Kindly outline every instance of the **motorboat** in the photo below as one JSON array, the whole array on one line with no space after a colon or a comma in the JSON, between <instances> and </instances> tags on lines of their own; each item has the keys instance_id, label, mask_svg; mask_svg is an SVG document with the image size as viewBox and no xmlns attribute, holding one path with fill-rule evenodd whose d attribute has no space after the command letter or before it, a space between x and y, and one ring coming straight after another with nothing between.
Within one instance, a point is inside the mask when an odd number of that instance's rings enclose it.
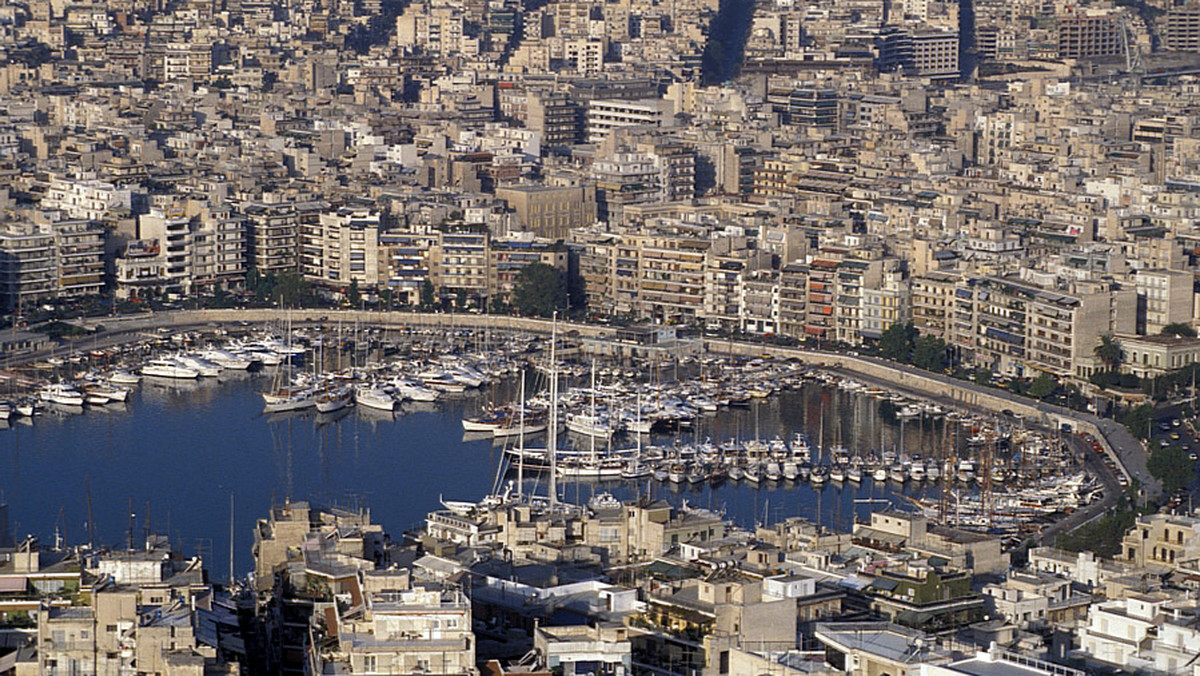
<instances>
[{"instance_id":1,"label":"motorboat","mask_svg":"<svg viewBox=\"0 0 1200 676\"><path fill-rule=\"evenodd\" d=\"M176 361L187 368L193 369L198 372L200 376L207 377L218 377L222 371L222 367L215 363L197 355L191 354L183 354L176 357Z\"/></svg>"},{"instance_id":2,"label":"motorboat","mask_svg":"<svg viewBox=\"0 0 1200 676\"><path fill-rule=\"evenodd\" d=\"M223 368L233 370L247 370L253 365L253 360L245 356L223 349L210 349L200 353L202 358L215 364Z\"/></svg>"},{"instance_id":3,"label":"motorboat","mask_svg":"<svg viewBox=\"0 0 1200 676\"><path fill-rule=\"evenodd\" d=\"M195 379L200 377L200 372L192 368L186 366L172 359L159 358L151 360L141 368L142 375L160 377L180 379Z\"/></svg>"},{"instance_id":4,"label":"motorboat","mask_svg":"<svg viewBox=\"0 0 1200 676\"><path fill-rule=\"evenodd\" d=\"M138 385L141 381L141 376L126 370L115 370L108 378L108 382L114 385Z\"/></svg>"},{"instance_id":5,"label":"motorboat","mask_svg":"<svg viewBox=\"0 0 1200 676\"><path fill-rule=\"evenodd\" d=\"M360 385L354 389L354 400L356 405L373 409L388 411L395 411L396 399L388 392L384 389L376 386Z\"/></svg>"},{"instance_id":6,"label":"motorboat","mask_svg":"<svg viewBox=\"0 0 1200 676\"><path fill-rule=\"evenodd\" d=\"M77 389L67 384L60 383L48 385L39 391L39 397L44 401L64 406L82 407L85 402L85 395Z\"/></svg>"}]
</instances>

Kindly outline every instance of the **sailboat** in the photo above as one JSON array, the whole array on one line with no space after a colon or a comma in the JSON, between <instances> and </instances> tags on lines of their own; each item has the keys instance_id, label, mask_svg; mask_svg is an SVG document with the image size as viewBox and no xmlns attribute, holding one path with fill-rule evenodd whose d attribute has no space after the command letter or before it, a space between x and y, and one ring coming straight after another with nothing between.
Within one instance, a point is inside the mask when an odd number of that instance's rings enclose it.
<instances>
[{"instance_id":1,"label":"sailboat","mask_svg":"<svg viewBox=\"0 0 1200 676\"><path fill-rule=\"evenodd\" d=\"M275 373L273 386L270 391L261 393L265 406L265 411L270 413L300 410L312 407L316 404L316 393L311 387L301 386L284 385L282 381L283 375L283 368L278 368ZM291 337L290 315L289 313L287 334L288 340L287 350L291 351L290 341Z\"/></svg>"}]
</instances>

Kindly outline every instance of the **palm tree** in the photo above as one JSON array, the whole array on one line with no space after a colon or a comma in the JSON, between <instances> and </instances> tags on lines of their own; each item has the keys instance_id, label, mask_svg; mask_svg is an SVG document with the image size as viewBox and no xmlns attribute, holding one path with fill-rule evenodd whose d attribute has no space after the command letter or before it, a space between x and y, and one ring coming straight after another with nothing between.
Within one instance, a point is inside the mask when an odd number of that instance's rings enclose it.
<instances>
[{"instance_id":1,"label":"palm tree","mask_svg":"<svg viewBox=\"0 0 1200 676\"><path fill-rule=\"evenodd\" d=\"M1094 354L1104 365L1108 371L1117 371L1123 359L1123 353L1121 344L1110 334L1104 334L1100 336L1100 341L1094 349Z\"/></svg>"}]
</instances>

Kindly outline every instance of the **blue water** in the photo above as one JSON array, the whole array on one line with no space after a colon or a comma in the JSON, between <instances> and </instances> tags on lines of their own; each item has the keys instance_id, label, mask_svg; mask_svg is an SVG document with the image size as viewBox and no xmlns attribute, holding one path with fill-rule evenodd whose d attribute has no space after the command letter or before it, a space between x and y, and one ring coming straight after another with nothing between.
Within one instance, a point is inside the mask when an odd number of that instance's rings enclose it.
<instances>
[{"instance_id":1,"label":"blue water","mask_svg":"<svg viewBox=\"0 0 1200 676\"><path fill-rule=\"evenodd\" d=\"M90 411L81 415L44 415L32 427L19 424L0 432L0 490L10 506L11 531L16 538L31 533L50 543L57 528L68 544L87 542L93 529L96 542L123 547L132 533L136 544L148 530L169 535L186 553L202 553L217 580L228 576L230 496L234 497L236 567L240 575L251 568L252 523L288 497L325 505L366 506L393 536L422 524L426 512L439 508L439 498L475 500L492 490L501 449L488 440L464 441L460 421L494 397L503 401L513 387L510 383L455 400L408 408L394 419L348 410L342 418L329 418L312 413L280 418L264 416L259 391L270 386L270 375L263 373L189 383L147 381L121 410ZM900 427L886 415L886 404L811 384L745 409L727 411L701 422L696 429L655 438L660 445L708 438L790 437L792 430L805 429L814 441L868 450L899 445ZM824 485L819 494L808 484L694 486L677 490L644 481L635 484L563 486L568 500L585 499L598 490L609 490L623 498L650 491L652 496L726 511L727 516L744 526L799 515L816 520L819 501L823 523L848 528L854 516L864 517L887 503L854 502L871 498L901 503L892 486L874 486L868 478L861 487ZM940 425L909 423L904 432L904 448L925 453L942 442ZM936 487L909 484L904 493L936 496ZM86 519L91 494L92 528Z\"/></svg>"}]
</instances>

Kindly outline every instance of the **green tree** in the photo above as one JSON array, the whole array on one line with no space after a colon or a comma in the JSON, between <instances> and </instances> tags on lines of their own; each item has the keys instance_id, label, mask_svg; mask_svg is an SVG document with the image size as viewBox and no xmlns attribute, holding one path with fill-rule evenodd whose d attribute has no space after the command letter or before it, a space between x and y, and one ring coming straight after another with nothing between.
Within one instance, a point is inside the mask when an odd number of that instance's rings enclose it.
<instances>
[{"instance_id":1,"label":"green tree","mask_svg":"<svg viewBox=\"0 0 1200 676\"><path fill-rule=\"evenodd\" d=\"M357 307L361 300L361 292L359 287L358 280L352 280L347 291L346 296L349 303L352 307Z\"/></svg>"},{"instance_id":2,"label":"green tree","mask_svg":"<svg viewBox=\"0 0 1200 676\"><path fill-rule=\"evenodd\" d=\"M519 313L548 317L552 315L554 311L565 307L567 302L566 280L560 270L544 263L533 263L521 269L514 286L512 304Z\"/></svg>"},{"instance_id":3,"label":"green tree","mask_svg":"<svg viewBox=\"0 0 1200 676\"><path fill-rule=\"evenodd\" d=\"M1145 440L1149 438L1151 431L1150 427L1154 416L1154 408L1153 404L1145 403L1127 410L1122 418L1122 422L1133 436Z\"/></svg>"},{"instance_id":4,"label":"green tree","mask_svg":"<svg viewBox=\"0 0 1200 676\"><path fill-rule=\"evenodd\" d=\"M977 367L972 374L972 378L975 384L982 386L990 386L992 381L993 373L990 368L982 367Z\"/></svg>"},{"instance_id":5,"label":"green tree","mask_svg":"<svg viewBox=\"0 0 1200 676\"><path fill-rule=\"evenodd\" d=\"M394 291L390 288L384 288L380 293L383 309L392 309L394 306Z\"/></svg>"},{"instance_id":6,"label":"green tree","mask_svg":"<svg viewBox=\"0 0 1200 676\"><path fill-rule=\"evenodd\" d=\"M315 300L311 285L300 273L293 271L281 272L274 278L274 282L269 296L278 301L281 306L303 307L313 304Z\"/></svg>"},{"instance_id":7,"label":"green tree","mask_svg":"<svg viewBox=\"0 0 1200 676\"><path fill-rule=\"evenodd\" d=\"M1026 392L1029 396L1040 399L1044 399L1054 393L1058 388L1059 384L1056 378L1051 374L1047 372L1041 372L1033 381Z\"/></svg>"},{"instance_id":8,"label":"green tree","mask_svg":"<svg viewBox=\"0 0 1200 676\"><path fill-rule=\"evenodd\" d=\"M919 336L913 341L912 363L920 368L932 371L942 371L945 366L947 344L942 339L931 336Z\"/></svg>"},{"instance_id":9,"label":"green tree","mask_svg":"<svg viewBox=\"0 0 1200 676\"><path fill-rule=\"evenodd\" d=\"M428 310L433 308L436 299L434 286L429 279L425 279L422 284L420 291L420 303L423 309Z\"/></svg>"},{"instance_id":10,"label":"green tree","mask_svg":"<svg viewBox=\"0 0 1200 676\"><path fill-rule=\"evenodd\" d=\"M1161 481L1163 485L1164 494L1170 495L1187 486L1194 476L1193 462L1181 448L1170 446L1154 451L1147 460L1147 468L1150 473Z\"/></svg>"},{"instance_id":11,"label":"green tree","mask_svg":"<svg viewBox=\"0 0 1200 676\"><path fill-rule=\"evenodd\" d=\"M1183 323L1170 323L1162 328L1160 335L1185 337L1192 338L1196 338L1197 334L1196 330L1187 324Z\"/></svg>"},{"instance_id":12,"label":"green tree","mask_svg":"<svg viewBox=\"0 0 1200 676\"><path fill-rule=\"evenodd\" d=\"M1093 350L1094 354L1109 371L1118 371L1123 359L1123 352L1121 344L1110 334L1103 334L1100 338L1100 340Z\"/></svg>"},{"instance_id":13,"label":"green tree","mask_svg":"<svg viewBox=\"0 0 1200 676\"><path fill-rule=\"evenodd\" d=\"M904 324L894 324L883 332L879 340L879 348L881 356L892 361L907 363L911 361L914 343L918 333L913 324L911 322Z\"/></svg>"}]
</instances>

